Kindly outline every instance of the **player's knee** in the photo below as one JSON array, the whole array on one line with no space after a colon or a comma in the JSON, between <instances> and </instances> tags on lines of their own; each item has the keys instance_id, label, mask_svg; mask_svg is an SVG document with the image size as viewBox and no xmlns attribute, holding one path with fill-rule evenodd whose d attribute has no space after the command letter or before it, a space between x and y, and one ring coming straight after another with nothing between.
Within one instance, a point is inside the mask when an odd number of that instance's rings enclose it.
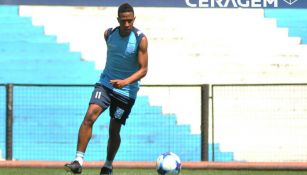
<instances>
[{"instance_id":1,"label":"player's knee","mask_svg":"<svg viewBox=\"0 0 307 175\"><path fill-rule=\"evenodd\" d=\"M85 117L85 118L82 123L84 125L89 126L93 126L93 125L95 121L93 119Z\"/></svg>"},{"instance_id":2,"label":"player's knee","mask_svg":"<svg viewBox=\"0 0 307 175\"><path fill-rule=\"evenodd\" d=\"M99 110L94 110L96 109L87 111L86 115L83 121L83 124L88 126L92 126L100 113L99 114Z\"/></svg>"},{"instance_id":3,"label":"player's knee","mask_svg":"<svg viewBox=\"0 0 307 175\"><path fill-rule=\"evenodd\" d=\"M84 119L83 122L84 125L91 126L93 125L95 121L95 117L91 114L87 114Z\"/></svg>"}]
</instances>

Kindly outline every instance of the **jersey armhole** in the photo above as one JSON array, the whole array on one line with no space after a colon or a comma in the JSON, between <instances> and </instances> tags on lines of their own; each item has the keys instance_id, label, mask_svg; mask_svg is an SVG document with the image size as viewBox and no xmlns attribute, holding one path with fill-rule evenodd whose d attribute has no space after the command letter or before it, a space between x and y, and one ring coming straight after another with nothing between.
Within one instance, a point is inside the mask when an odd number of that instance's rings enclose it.
<instances>
[{"instance_id":1,"label":"jersey armhole","mask_svg":"<svg viewBox=\"0 0 307 175\"><path fill-rule=\"evenodd\" d=\"M112 31L113 28L108 28L106 31L105 41L107 41L109 36Z\"/></svg>"},{"instance_id":2,"label":"jersey armhole","mask_svg":"<svg viewBox=\"0 0 307 175\"><path fill-rule=\"evenodd\" d=\"M118 27L114 28L108 28L106 32L107 32L105 40L107 42L108 39L111 34L115 31L116 31L116 30Z\"/></svg>"},{"instance_id":3,"label":"jersey armhole","mask_svg":"<svg viewBox=\"0 0 307 175\"><path fill-rule=\"evenodd\" d=\"M138 46L137 44L137 49L139 50L140 43L143 37L145 37L144 33L143 33L139 30L135 31L134 30L136 37L137 35L137 42Z\"/></svg>"},{"instance_id":4,"label":"jersey armhole","mask_svg":"<svg viewBox=\"0 0 307 175\"><path fill-rule=\"evenodd\" d=\"M140 44L143 37L146 37L144 36L146 35L142 34L138 37L137 41L138 45L137 46L137 50L138 52L140 48Z\"/></svg>"}]
</instances>

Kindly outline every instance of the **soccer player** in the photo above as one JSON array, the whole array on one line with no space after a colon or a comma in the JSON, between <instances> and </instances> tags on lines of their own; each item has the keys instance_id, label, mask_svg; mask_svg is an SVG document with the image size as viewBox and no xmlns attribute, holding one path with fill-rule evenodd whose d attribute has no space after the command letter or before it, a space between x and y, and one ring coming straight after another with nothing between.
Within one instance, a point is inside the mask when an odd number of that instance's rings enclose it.
<instances>
[{"instance_id":1,"label":"soccer player","mask_svg":"<svg viewBox=\"0 0 307 175\"><path fill-rule=\"evenodd\" d=\"M112 174L112 163L120 146L121 140L120 134L121 126L124 125L134 104L139 88L140 79L146 75L148 66L148 51L147 53L148 42L146 36L139 30L133 26L134 21L135 19L133 7L127 3L119 5L117 19L119 23L119 27L107 29L104 34L105 39L107 46L107 58L105 67L101 75L99 80L96 84L91 97L87 111L79 130L76 156L74 161L64 165L65 169L75 174L80 174L82 171L82 167L84 160L84 154L92 134L92 128L94 123L101 113L110 107L110 112L109 135L107 149L107 154L105 163L101 169L100 175L108 175Z\"/></svg>"}]
</instances>

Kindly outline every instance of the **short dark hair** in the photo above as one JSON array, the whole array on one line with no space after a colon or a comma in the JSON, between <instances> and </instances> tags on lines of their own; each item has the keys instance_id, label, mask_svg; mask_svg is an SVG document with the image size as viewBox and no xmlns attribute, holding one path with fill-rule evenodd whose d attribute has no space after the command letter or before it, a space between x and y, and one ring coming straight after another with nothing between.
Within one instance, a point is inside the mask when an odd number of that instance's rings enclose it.
<instances>
[{"instance_id":1,"label":"short dark hair","mask_svg":"<svg viewBox=\"0 0 307 175\"><path fill-rule=\"evenodd\" d=\"M130 4L126 3L124 3L120 5L118 9L118 16L120 16L120 13L127 12L132 12L134 15L134 12L133 8Z\"/></svg>"}]
</instances>

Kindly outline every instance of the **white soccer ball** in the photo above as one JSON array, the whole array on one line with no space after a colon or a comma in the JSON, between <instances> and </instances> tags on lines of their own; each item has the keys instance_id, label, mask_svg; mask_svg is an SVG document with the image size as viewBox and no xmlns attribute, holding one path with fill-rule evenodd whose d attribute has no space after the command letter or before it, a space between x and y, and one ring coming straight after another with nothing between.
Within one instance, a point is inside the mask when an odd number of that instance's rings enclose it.
<instances>
[{"instance_id":1,"label":"white soccer ball","mask_svg":"<svg viewBox=\"0 0 307 175\"><path fill-rule=\"evenodd\" d=\"M167 153L160 154L157 159L156 164L156 169L159 175L172 174L179 174L181 169L181 161L179 157L179 156L174 153L170 152L165 152Z\"/></svg>"}]
</instances>

